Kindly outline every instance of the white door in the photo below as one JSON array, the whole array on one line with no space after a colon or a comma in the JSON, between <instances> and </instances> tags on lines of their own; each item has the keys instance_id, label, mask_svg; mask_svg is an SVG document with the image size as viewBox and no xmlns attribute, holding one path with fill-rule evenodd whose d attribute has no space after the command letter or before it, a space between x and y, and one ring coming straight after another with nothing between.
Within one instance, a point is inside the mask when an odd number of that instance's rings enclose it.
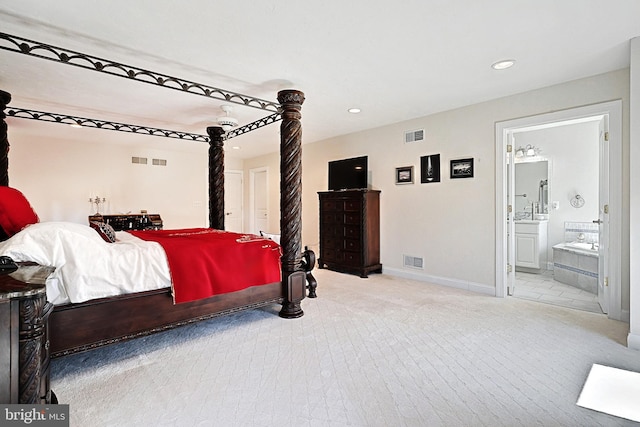
<instances>
[{"instance_id":1,"label":"white door","mask_svg":"<svg viewBox=\"0 0 640 427\"><path fill-rule=\"evenodd\" d=\"M513 134L509 131L508 138L508 144L513 148L510 150L506 150L507 174L507 205L506 209L507 227L507 290L507 295L513 296L516 284L515 275L516 256L515 241L515 224L514 220L515 202L515 174L514 159L515 139Z\"/></svg>"},{"instance_id":2,"label":"white door","mask_svg":"<svg viewBox=\"0 0 640 427\"><path fill-rule=\"evenodd\" d=\"M598 301L603 313L609 313L609 290L608 286L609 268L609 217L608 213L609 205L609 152L608 129L608 115L606 115L600 120L599 127L599 217L593 221L599 224L598 291Z\"/></svg>"},{"instance_id":3,"label":"white door","mask_svg":"<svg viewBox=\"0 0 640 427\"><path fill-rule=\"evenodd\" d=\"M257 235L261 231L270 232L269 227L268 202L268 168L259 168L250 170L250 232Z\"/></svg>"},{"instance_id":4,"label":"white door","mask_svg":"<svg viewBox=\"0 0 640 427\"><path fill-rule=\"evenodd\" d=\"M496 123L496 274L498 285L495 295L502 297L508 295L511 275L504 273L510 268L509 263L515 258L511 254L513 247L513 228L508 232L510 220L507 211L509 202L515 199L507 197L507 181L511 178L506 174L509 167L505 160L504 154L514 132L535 129L561 122L590 119L600 120L604 117L603 131L608 129L609 141L602 141L600 146L599 187L599 210L600 232L599 261L604 264L599 266L599 302L610 319L623 320L621 308L622 288L621 290L622 274L621 262L622 256L622 168L618 166L622 164L622 101L614 101L502 122Z\"/></svg>"},{"instance_id":5,"label":"white door","mask_svg":"<svg viewBox=\"0 0 640 427\"><path fill-rule=\"evenodd\" d=\"M229 171L225 171L224 176L225 181L224 185L225 189L224 199L225 215L225 230L240 233L243 231L242 223L243 213L243 206L242 202L243 196L243 171L230 170Z\"/></svg>"}]
</instances>

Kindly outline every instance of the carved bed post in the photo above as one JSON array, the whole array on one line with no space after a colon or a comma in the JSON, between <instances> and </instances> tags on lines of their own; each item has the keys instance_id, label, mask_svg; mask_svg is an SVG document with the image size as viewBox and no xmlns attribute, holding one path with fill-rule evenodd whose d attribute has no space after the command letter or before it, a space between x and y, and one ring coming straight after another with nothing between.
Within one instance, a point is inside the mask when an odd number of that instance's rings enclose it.
<instances>
[{"instance_id":1,"label":"carved bed post","mask_svg":"<svg viewBox=\"0 0 640 427\"><path fill-rule=\"evenodd\" d=\"M9 146L7 124L5 120L6 116L4 112L7 105L11 100L11 94L7 92L0 90L0 186L9 186L8 171L8 158Z\"/></svg>"},{"instance_id":2,"label":"carved bed post","mask_svg":"<svg viewBox=\"0 0 640 427\"><path fill-rule=\"evenodd\" d=\"M47 303L43 286L36 297L20 300L19 307L19 370L20 374L19 385L19 403L40 404L43 397L41 387L42 375L46 373L41 371L42 365L42 352L47 347L45 331L47 319L54 305ZM47 401L50 396L46 396Z\"/></svg>"},{"instance_id":3,"label":"carved bed post","mask_svg":"<svg viewBox=\"0 0 640 427\"><path fill-rule=\"evenodd\" d=\"M283 90L278 93L278 99L282 109L280 160L280 185L281 199L280 203L281 217L280 223L282 255L282 273L285 299L279 315L285 318L297 318L304 314L299 303L305 298L306 289L306 275L302 268L301 220L302 178L301 164L302 160L301 144L302 140L301 114L300 110L305 98L302 92L294 90Z\"/></svg>"},{"instance_id":4,"label":"carved bed post","mask_svg":"<svg viewBox=\"0 0 640 427\"><path fill-rule=\"evenodd\" d=\"M210 138L209 155L209 227L215 229L224 230L225 226L224 221L225 217L224 208L224 141L223 139L224 131L222 127L213 126L207 128L207 132Z\"/></svg>"}]
</instances>

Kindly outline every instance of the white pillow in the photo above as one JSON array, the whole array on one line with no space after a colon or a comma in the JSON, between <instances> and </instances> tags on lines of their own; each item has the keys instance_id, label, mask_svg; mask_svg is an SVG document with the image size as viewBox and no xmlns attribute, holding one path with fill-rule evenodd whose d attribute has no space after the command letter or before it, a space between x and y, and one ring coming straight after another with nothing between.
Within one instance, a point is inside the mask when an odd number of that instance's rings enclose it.
<instances>
[{"instance_id":1,"label":"white pillow","mask_svg":"<svg viewBox=\"0 0 640 427\"><path fill-rule=\"evenodd\" d=\"M276 234L268 233L261 231L260 230L260 234L261 236L274 241L278 244L280 244L280 234Z\"/></svg>"}]
</instances>

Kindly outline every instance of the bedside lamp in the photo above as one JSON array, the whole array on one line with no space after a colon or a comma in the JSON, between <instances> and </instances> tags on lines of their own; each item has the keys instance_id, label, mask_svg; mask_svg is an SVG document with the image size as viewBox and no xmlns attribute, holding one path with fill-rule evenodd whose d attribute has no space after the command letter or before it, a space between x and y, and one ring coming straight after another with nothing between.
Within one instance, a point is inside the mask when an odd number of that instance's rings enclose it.
<instances>
[{"instance_id":1,"label":"bedside lamp","mask_svg":"<svg viewBox=\"0 0 640 427\"><path fill-rule=\"evenodd\" d=\"M104 204L106 202L106 198L102 198L96 195L95 197L89 197L89 203L91 203L91 205L95 204L96 206L96 215L98 215L100 214L99 209L100 211L100 204Z\"/></svg>"}]
</instances>

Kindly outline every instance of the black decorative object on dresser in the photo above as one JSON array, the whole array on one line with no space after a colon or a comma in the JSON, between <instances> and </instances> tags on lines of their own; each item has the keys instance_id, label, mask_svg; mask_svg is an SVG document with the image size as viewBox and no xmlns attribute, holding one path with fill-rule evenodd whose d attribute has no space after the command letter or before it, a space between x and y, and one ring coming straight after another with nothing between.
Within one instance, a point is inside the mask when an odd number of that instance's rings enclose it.
<instances>
[{"instance_id":1,"label":"black decorative object on dresser","mask_svg":"<svg viewBox=\"0 0 640 427\"><path fill-rule=\"evenodd\" d=\"M89 222L103 222L110 225L115 231L132 230L158 230L163 228L163 222L159 214L153 214L142 213L138 214L124 214L104 215L100 214L90 215L88 218Z\"/></svg>"},{"instance_id":2,"label":"black decorative object on dresser","mask_svg":"<svg viewBox=\"0 0 640 427\"><path fill-rule=\"evenodd\" d=\"M382 272L382 266L380 262L380 213L379 190L360 189L337 191L319 192L320 212L320 256L318 260L319 268L327 268L338 271L356 273L365 279L371 272Z\"/></svg>"},{"instance_id":3,"label":"black decorative object on dresser","mask_svg":"<svg viewBox=\"0 0 640 427\"><path fill-rule=\"evenodd\" d=\"M0 272L0 403L41 404L57 403L57 399L50 388L48 318L53 309L53 305L47 302L45 280L54 269L35 265L19 264L19 268L11 273Z\"/></svg>"}]
</instances>

